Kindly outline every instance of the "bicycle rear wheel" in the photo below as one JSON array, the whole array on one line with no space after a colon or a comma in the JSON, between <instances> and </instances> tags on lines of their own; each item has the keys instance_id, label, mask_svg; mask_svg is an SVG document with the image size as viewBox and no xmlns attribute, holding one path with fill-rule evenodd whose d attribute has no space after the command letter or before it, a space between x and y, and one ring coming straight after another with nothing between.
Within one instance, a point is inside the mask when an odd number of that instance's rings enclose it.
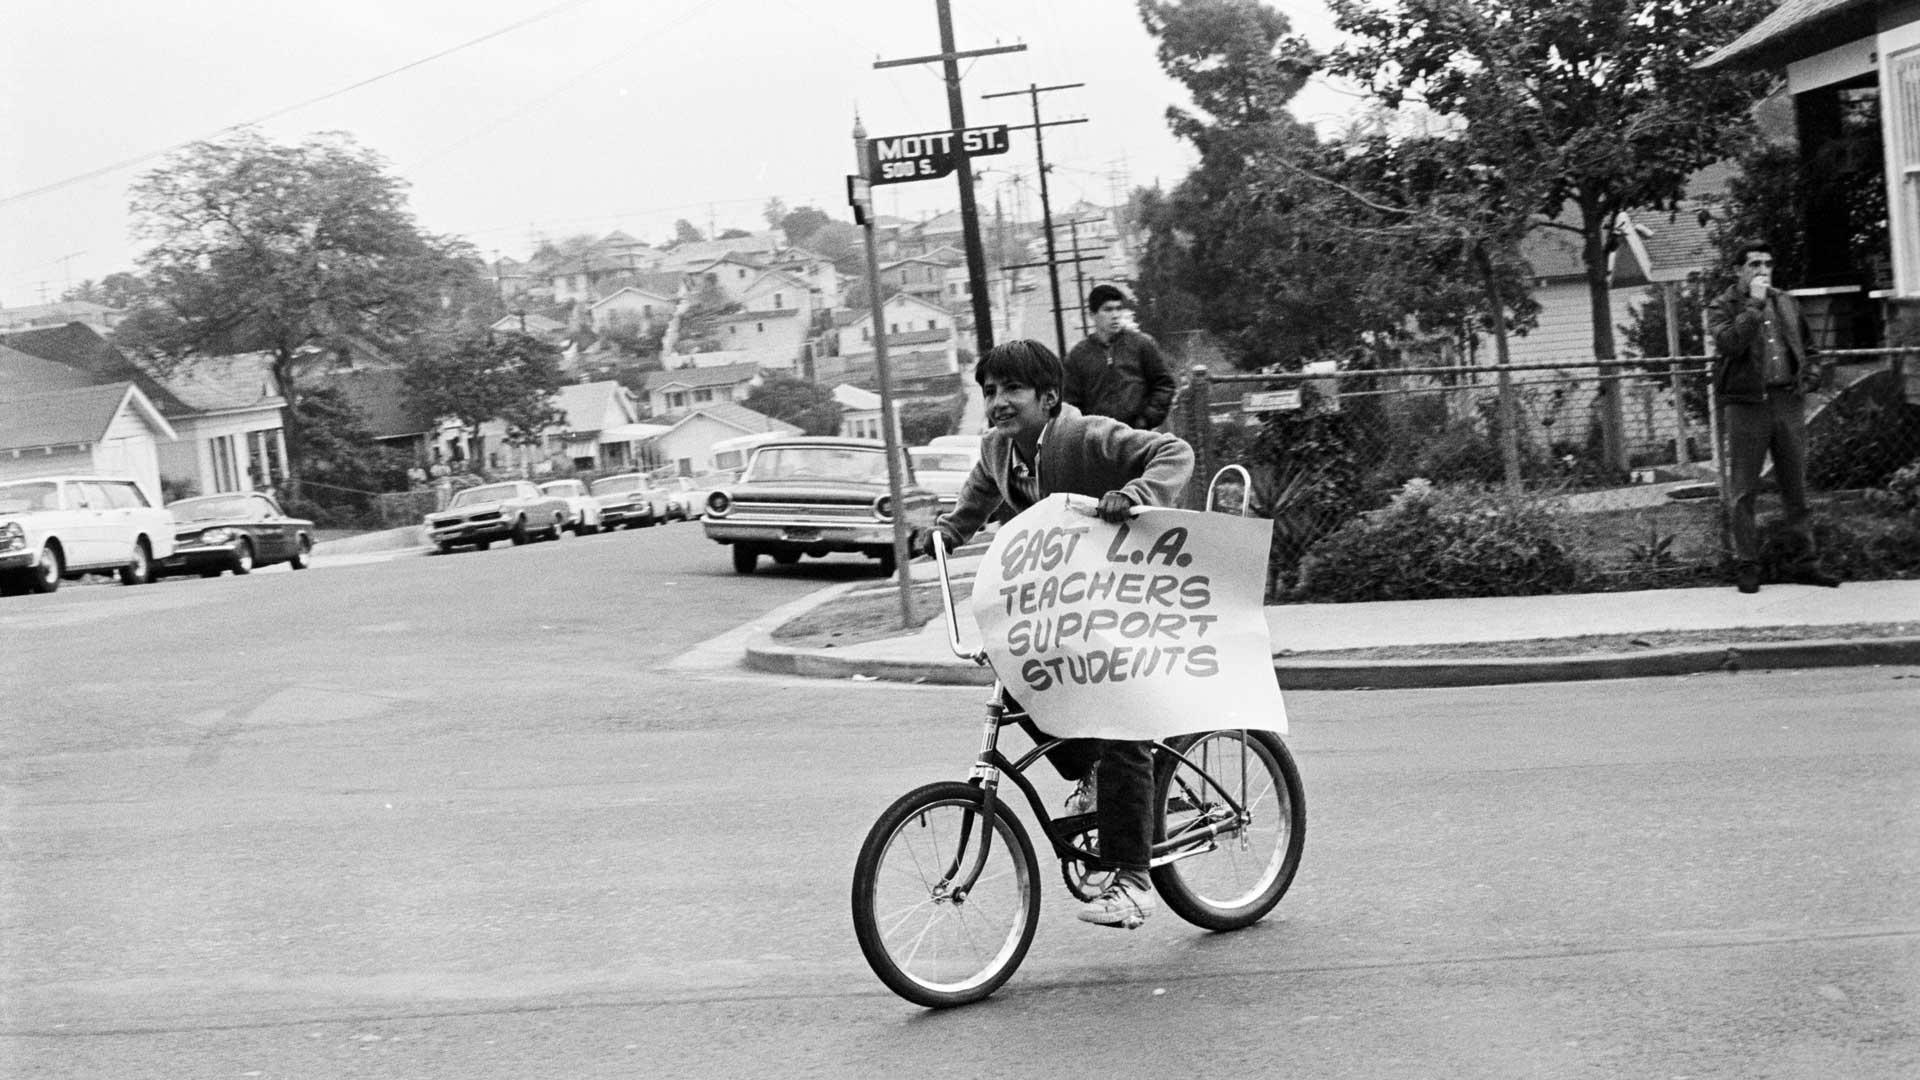
<instances>
[{"instance_id":1,"label":"bicycle rear wheel","mask_svg":"<svg viewBox=\"0 0 1920 1080\"><path fill-rule=\"evenodd\" d=\"M996 802L987 861L969 890L957 896L953 880L971 866L984 836L981 789L963 782L942 782L919 788L896 801L873 825L858 855L852 886L852 915L861 950L880 981L901 997L927 1008L944 1008L983 1000L1003 984L1020 964L1036 932L1039 909L1038 863L1025 829L1005 804Z\"/></svg>"},{"instance_id":2,"label":"bicycle rear wheel","mask_svg":"<svg viewBox=\"0 0 1920 1080\"><path fill-rule=\"evenodd\" d=\"M1220 730L1168 740L1168 746L1186 755L1193 765L1171 758L1155 772L1156 836L1174 843L1190 837L1189 845L1172 849L1173 861L1151 869L1153 883L1170 910L1193 924L1215 931L1237 930L1258 921L1280 901L1297 871L1305 836L1304 793L1296 765L1279 735L1263 730ZM1234 825L1228 795L1250 815L1244 824Z\"/></svg>"}]
</instances>

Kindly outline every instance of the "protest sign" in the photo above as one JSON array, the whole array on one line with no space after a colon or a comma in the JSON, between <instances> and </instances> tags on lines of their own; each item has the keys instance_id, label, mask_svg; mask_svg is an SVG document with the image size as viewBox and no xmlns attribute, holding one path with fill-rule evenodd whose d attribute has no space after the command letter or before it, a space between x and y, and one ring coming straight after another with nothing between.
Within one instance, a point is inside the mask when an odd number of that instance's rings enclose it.
<instances>
[{"instance_id":1,"label":"protest sign","mask_svg":"<svg viewBox=\"0 0 1920 1080\"><path fill-rule=\"evenodd\" d=\"M1263 602L1270 520L1152 508L1117 526L1090 516L1091 501L1056 493L1000 527L978 569L970 601L994 669L1039 726L1053 736L1145 740L1204 730L1243 727L1287 731L1286 713L1274 671Z\"/></svg>"}]
</instances>

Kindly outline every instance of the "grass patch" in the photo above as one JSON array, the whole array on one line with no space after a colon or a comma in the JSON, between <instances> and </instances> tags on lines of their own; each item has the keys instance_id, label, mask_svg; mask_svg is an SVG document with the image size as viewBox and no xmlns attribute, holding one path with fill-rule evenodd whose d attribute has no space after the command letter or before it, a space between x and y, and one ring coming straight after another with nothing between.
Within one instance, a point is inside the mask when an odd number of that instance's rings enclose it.
<instances>
[{"instance_id":1,"label":"grass patch","mask_svg":"<svg viewBox=\"0 0 1920 1080\"><path fill-rule=\"evenodd\" d=\"M780 644L800 648L828 648L909 635L927 623L943 616L938 582L915 582L910 593L917 626L902 628L898 585L891 581L883 586L871 586L849 591L780 625L770 636ZM954 581L956 603L964 608L971 593L972 577Z\"/></svg>"}]
</instances>

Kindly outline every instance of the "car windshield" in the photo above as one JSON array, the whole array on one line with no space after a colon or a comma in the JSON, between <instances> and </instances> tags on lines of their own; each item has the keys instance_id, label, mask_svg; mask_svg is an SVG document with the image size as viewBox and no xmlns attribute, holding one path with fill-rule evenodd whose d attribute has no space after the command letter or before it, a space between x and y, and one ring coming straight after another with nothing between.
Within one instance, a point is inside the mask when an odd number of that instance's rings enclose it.
<instances>
[{"instance_id":1,"label":"car windshield","mask_svg":"<svg viewBox=\"0 0 1920 1080\"><path fill-rule=\"evenodd\" d=\"M517 484L494 484L466 489L456 494L451 501L450 506L464 506L508 500L516 497L521 493Z\"/></svg>"},{"instance_id":2,"label":"car windshield","mask_svg":"<svg viewBox=\"0 0 1920 1080\"><path fill-rule=\"evenodd\" d=\"M754 455L743 481L760 482L794 480L824 480L867 483L887 480L886 456L882 450L839 446L774 446L761 449Z\"/></svg>"},{"instance_id":3,"label":"car windshield","mask_svg":"<svg viewBox=\"0 0 1920 1080\"><path fill-rule=\"evenodd\" d=\"M0 486L0 513L18 513L58 509L57 484L52 482L29 482Z\"/></svg>"},{"instance_id":4,"label":"car windshield","mask_svg":"<svg viewBox=\"0 0 1920 1080\"><path fill-rule=\"evenodd\" d=\"M915 451L910 454L917 471L967 472L973 468L973 457L967 453L944 452L925 452Z\"/></svg>"},{"instance_id":5,"label":"car windshield","mask_svg":"<svg viewBox=\"0 0 1920 1080\"><path fill-rule=\"evenodd\" d=\"M646 486L644 479L637 476L616 476L594 481L591 487L593 494L616 494L644 490Z\"/></svg>"},{"instance_id":6,"label":"car windshield","mask_svg":"<svg viewBox=\"0 0 1920 1080\"><path fill-rule=\"evenodd\" d=\"M575 496L581 493L582 489L578 482L572 481L558 481L541 486L541 490L547 494L565 497Z\"/></svg>"},{"instance_id":7,"label":"car windshield","mask_svg":"<svg viewBox=\"0 0 1920 1080\"><path fill-rule=\"evenodd\" d=\"M202 521L256 517L259 508L256 502L247 495L213 496L178 501L168 505L168 509L178 521Z\"/></svg>"}]
</instances>

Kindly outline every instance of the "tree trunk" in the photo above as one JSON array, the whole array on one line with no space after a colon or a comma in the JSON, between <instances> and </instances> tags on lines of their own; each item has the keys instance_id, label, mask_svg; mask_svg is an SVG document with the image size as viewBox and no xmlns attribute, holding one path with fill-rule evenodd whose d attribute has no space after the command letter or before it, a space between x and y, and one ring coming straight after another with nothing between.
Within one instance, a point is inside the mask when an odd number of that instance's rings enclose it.
<instances>
[{"instance_id":1,"label":"tree trunk","mask_svg":"<svg viewBox=\"0 0 1920 1080\"><path fill-rule=\"evenodd\" d=\"M1594 358L1601 361L1612 361L1616 355L1610 298L1611 274L1609 259L1614 243L1611 232L1618 216L1592 206L1582 205L1584 242L1583 256L1587 277ZM1600 415L1604 462L1612 469L1624 472L1628 467L1621 385L1615 369L1598 370Z\"/></svg>"},{"instance_id":2,"label":"tree trunk","mask_svg":"<svg viewBox=\"0 0 1920 1080\"><path fill-rule=\"evenodd\" d=\"M294 353L287 349L276 349L271 369L280 394L284 401L283 426L286 458L284 465L287 471L287 490L284 494L288 500L303 500L302 479L302 463L304 459L304 434L298 410L299 400L297 384L293 373Z\"/></svg>"}]
</instances>

